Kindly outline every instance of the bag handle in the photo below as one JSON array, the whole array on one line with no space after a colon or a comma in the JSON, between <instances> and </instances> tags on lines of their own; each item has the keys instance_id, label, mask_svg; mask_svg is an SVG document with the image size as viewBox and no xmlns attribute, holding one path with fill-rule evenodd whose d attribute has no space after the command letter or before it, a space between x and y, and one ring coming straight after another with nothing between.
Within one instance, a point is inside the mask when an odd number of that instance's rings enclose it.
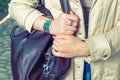
<instances>
[{"instance_id":1,"label":"bag handle","mask_svg":"<svg viewBox=\"0 0 120 80\"><path fill-rule=\"evenodd\" d=\"M44 15L48 17L53 18L53 17L50 11L45 7L45 3L44 0L39 0L39 4L37 8L35 9L37 9L43 13L44 13ZM61 6L63 12L69 14L70 12L70 8L68 0L60 0Z\"/></svg>"},{"instance_id":2,"label":"bag handle","mask_svg":"<svg viewBox=\"0 0 120 80\"><path fill-rule=\"evenodd\" d=\"M39 0L39 5L35 8L38 10L43 13L44 13L44 16L46 16L52 19L53 19L53 17L50 11L45 7L45 3L44 0Z\"/></svg>"},{"instance_id":3,"label":"bag handle","mask_svg":"<svg viewBox=\"0 0 120 80\"><path fill-rule=\"evenodd\" d=\"M70 6L68 0L60 0L61 6L62 9L64 13L70 14Z\"/></svg>"}]
</instances>

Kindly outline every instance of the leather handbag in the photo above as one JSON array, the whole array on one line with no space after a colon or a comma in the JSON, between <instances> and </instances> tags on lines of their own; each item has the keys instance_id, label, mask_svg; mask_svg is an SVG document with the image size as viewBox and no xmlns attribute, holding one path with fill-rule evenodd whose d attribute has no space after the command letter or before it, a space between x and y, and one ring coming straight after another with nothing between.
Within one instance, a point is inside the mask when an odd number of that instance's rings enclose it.
<instances>
[{"instance_id":1,"label":"leather handbag","mask_svg":"<svg viewBox=\"0 0 120 80\"><path fill-rule=\"evenodd\" d=\"M18 26L17 26L13 28L10 35L11 41L11 65L13 77L14 80L60 80L66 74L69 69L71 65L71 60L72 59L68 58L57 57L52 54L51 48L53 40L52 35L48 34L49 33L39 31L37 30L35 31L31 34L27 31ZM39 5L36 9L40 10L41 12L45 14L45 16L52 16L50 12L46 7L45 9L44 1L42 0L39 1ZM69 5L67 0L60 0L63 12L68 13L69 13Z\"/></svg>"}]
</instances>

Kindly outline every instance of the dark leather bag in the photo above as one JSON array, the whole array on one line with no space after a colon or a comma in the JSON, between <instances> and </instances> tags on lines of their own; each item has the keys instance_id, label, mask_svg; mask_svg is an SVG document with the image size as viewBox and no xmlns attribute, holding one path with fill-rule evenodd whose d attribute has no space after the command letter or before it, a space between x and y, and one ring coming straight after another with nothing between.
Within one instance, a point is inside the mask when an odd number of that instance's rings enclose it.
<instances>
[{"instance_id":1,"label":"dark leather bag","mask_svg":"<svg viewBox=\"0 0 120 80\"><path fill-rule=\"evenodd\" d=\"M10 35L11 41L11 65L13 77L14 80L60 80L63 76L64 78L65 73L69 70L71 63L71 59L69 58L65 58L57 57L52 54L51 48L53 40L52 35L49 34L44 32L39 31L35 31L35 32L31 34L24 29L23 29L18 26L17 26L13 28ZM40 3L38 7L36 8L46 15L47 16L52 16L49 10L44 7L44 1L42 0L40 0ZM67 0L61 0L61 4L63 11L64 12L69 13L69 5Z\"/></svg>"}]
</instances>

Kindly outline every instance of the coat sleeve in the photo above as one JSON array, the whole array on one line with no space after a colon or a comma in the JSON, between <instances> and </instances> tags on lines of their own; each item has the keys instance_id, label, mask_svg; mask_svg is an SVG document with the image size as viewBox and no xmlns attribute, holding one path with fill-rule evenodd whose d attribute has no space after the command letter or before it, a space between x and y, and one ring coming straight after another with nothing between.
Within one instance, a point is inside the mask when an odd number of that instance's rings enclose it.
<instances>
[{"instance_id":1,"label":"coat sleeve","mask_svg":"<svg viewBox=\"0 0 120 80\"><path fill-rule=\"evenodd\" d=\"M86 56L86 60L91 61L106 60L117 54L120 54L120 13L119 9L120 11L120 5L117 10L116 18L114 27L110 30L101 34L94 36L90 37L87 39L86 40L86 41L88 45L90 50L91 56L87 57Z\"/></svg>"},{"instance_id":2,"label":"coat sleeve","mask_svg":"<svg viewBox=\"0 0 120 80\"><path fill-rule=\"evenodd\" d=\"M9 4L9 13L12 18L15 19L15 20L18 24L19 25L26 28L30 33L31 31L31 30L33 23L37 17L42 15L43 14L39 12L41 11L36 10L35 8L38 4L38 0L11 0L11 2Z\"/></svg>"}]
</instances>

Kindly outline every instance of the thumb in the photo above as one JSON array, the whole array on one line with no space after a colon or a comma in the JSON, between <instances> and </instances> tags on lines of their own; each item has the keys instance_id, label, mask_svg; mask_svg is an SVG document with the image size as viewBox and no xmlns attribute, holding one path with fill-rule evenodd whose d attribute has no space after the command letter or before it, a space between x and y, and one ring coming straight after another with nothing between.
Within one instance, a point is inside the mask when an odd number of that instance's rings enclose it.
<instances>
[{"instance_id":1,"label":"thumb","mask_svg":"<svg viewBox=\"0 0 120 80\"><path fill-rule=\"evenodd\" d=\"M74 15L76 14L72 11L70 11L71 16L72 15Z\"/></svg>"}]
</instances>

